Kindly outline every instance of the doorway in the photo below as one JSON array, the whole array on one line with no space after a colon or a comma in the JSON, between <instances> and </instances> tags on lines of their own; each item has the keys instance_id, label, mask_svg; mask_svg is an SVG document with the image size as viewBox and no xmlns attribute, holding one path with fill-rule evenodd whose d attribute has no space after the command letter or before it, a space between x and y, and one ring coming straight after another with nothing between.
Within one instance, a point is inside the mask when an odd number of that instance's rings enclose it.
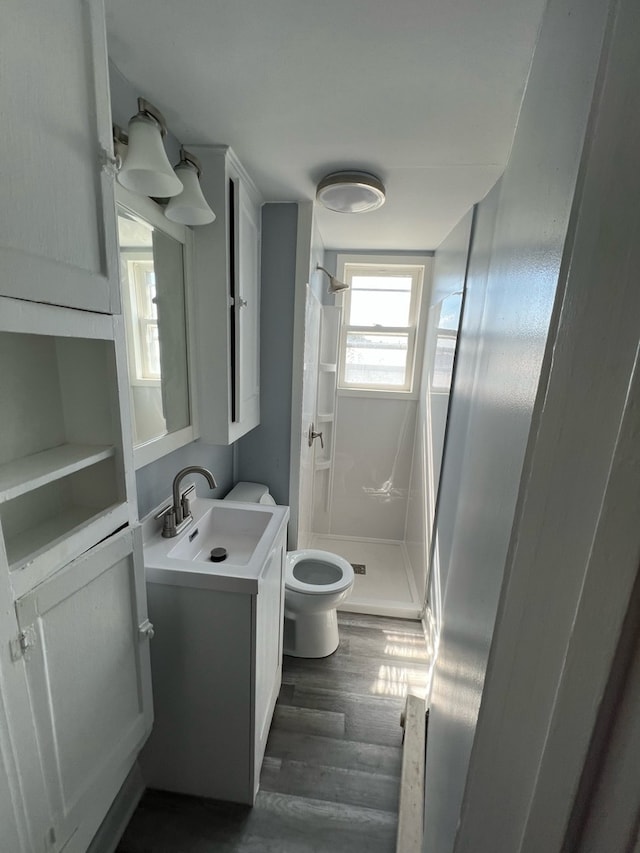
<instances>
[{"instance_id":1,"label":"doorway","mask_svg":"<svg viewBox=\"0 0 640 853\"><path fill-rule=\"evenodd\" d=\"M347 254L326 251L321 262L351 287L344 295L317 297L317 288L307 288L305 316L304 399L314 401L313 415L306 405L300 465L301 476L298 547L312 547L340 554L356 567L355 590L342 609L357 612L418 619L423 613L430 542L457 330L461 304L461 289L454 294L432 288L433 253L415 256ZM309 430L319 435L307 450Z\"/></svg>"}]
</instances>

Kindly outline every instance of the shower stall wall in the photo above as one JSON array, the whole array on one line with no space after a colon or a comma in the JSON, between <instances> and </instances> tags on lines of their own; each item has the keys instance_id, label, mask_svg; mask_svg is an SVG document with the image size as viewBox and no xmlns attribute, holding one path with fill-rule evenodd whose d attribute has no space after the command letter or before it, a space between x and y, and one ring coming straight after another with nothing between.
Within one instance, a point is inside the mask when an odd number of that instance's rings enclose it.
<instances>
[{"instance_id":1,"label":"shower stall wall","mask_svg":"<svg viewBox=\"0 0 640 853\"><path fill-rule=\"evenodd\" d=\"M315 448L314 491L310 546L340 554L356 567L356 581L353 593L341 609L372 614L418 618L423 615L440 469L445 440L446 422L464 288L472 218L471 210L443 243L433 259L425 256L424 315L424 344L416 359L415 393L366 392L337 389L340 307L323 306L319 347L320 352L317 388L317 419L324 434L324 448Z\"/></svg>"}]
</instances>

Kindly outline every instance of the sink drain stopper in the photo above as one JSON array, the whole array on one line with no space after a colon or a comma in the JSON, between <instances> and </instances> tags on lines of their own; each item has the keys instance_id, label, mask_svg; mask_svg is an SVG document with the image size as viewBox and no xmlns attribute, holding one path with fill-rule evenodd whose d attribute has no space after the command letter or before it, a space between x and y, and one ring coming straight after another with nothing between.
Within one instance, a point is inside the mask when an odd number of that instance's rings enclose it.
<instances>
[{"instance_id":1,"label":"sink drain stopper","mask_svg":"<svg viewBox=\"0 0 640 853\"><path fill-rule=\"evenodd\" d=\"M216 547L211 550L210 554L210 558L212 562L220 562L224 561L227 557L228 553L226 548L222 547Z\"/></svg>"}]
</instances>

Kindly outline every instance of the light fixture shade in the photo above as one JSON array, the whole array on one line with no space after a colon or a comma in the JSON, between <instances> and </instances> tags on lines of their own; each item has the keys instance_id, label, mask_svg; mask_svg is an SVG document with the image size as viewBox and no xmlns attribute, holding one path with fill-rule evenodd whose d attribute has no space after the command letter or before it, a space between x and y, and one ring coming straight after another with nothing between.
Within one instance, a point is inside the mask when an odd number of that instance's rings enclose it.
<instances>
[{"instance_id":1,"label":"light fixture shade","mask_svg":"<svg viewBox=\"0 0 640 853\"><path fill-rule=\"evenodd\" d=\"M165 210L166 217L172 221L180 224L198 226L208 224L215 220L215 214L205 199L200 185L197 166L187 160L182 159L175 169L175 174L179 177L183 190L180 194L171 198Z\"/></svg>"},{"instance_id":2,"label":"light fixture shade","mask_svg":"<svg viewBox=\"0 0 640 853\"><path fill-rule=\"evenodd\" d=\"M385 201L385 188L380 179L370 173L357 171L344 171L332 173L324 177L317 186L316 199L324 206L333 211L343 213L360 213L374 210L382 206Z\"/></svg>"},{"instance_id":3,"label":"light fixture shade","mask_svg":"<svg viewBox=\"0 0 640 853\"><path fill-rule=\"evenodd\" d=\"M130 120L128 130L128 148L126 158L117 178L120 183L129 190L149 197L158 198L172 197L182 192L183 186L170 164L164 146L160 127L155 120L143 113L139 113Z\"/></svg>"}]
</instances>

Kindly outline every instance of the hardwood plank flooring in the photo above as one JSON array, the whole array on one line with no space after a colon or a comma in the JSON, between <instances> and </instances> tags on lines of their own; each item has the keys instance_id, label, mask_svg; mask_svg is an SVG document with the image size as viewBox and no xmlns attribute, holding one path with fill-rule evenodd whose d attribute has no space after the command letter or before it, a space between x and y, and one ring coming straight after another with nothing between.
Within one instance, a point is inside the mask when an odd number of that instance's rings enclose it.
<instances>
[{"instance_id":1,"label":"hardwood plank flooring","mask_svg":"<svg viewBox=\"0 0 640 853\"><path fill-rule=\"evenodd\" d=\"M266 750L259 793L254 808L155 791L146 791L118 846L118 853L351 853L393 853L395 849L402 738L400 720L407 690L425 692L430 662L422 628L419 622L343 613L339 615L341 644L335 654L326 659L310 660L285 657L282 686Z\"/></svg>"}]
</instances>

